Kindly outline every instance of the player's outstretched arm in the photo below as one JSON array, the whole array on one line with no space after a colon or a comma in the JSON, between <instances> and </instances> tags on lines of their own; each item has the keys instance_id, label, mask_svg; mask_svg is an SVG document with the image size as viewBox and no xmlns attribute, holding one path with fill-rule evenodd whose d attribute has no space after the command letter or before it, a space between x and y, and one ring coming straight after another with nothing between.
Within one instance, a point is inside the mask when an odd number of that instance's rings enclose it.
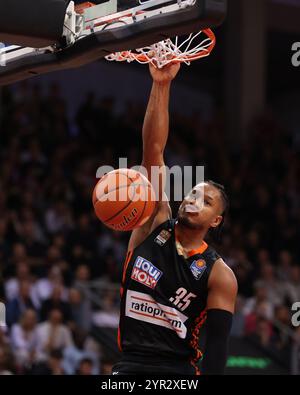
<instances>
[{"instance_id":1,"label":"player's outstretched arm","mask_svg":"<svg viewBox=\"0 0 300 395\"><path fill-rule=\"evenodd\" d=\"M227 358L227 352L228 340L230 333L238 288L235 276L231 269L220 259L215 264L211 273L208 284L209 290L207 308L207 334L205 351L203 360L202 371L203 375L219 375L224 374Z\"/></svg>"},{"instance_id":2,"label":"player's outstretched arm","mask_svg":"<svg viewBox=\"0 0 300 395\"><path fill-rule=\"evenodd\" d=\"M180 68L180 64L172 64L161 69L157 69L152 65L150 65L150 71L153 81L151 92L144 120L142 135L143 137L143 154L142 167L146 169L148 178L154 187L157 198L156 208L152 216L147 223L140 228L133 231L130 240L128 249L132 250L144 240L151 232L154 229L169 218L171 214L169 204L164 193L165 183L165 175L164 152L168 137L169 131L169 102L171 82L176 76ZM159 169L159 177L152 180L152 167Z\"/></svg>"}]
</instances>

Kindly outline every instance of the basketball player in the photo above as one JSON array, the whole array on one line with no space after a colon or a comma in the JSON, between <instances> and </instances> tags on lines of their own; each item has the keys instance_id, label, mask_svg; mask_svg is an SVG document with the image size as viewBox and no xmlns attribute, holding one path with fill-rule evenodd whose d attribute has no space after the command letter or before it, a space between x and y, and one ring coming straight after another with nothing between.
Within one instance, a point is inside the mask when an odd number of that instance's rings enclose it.
<instances>
[{"instance_id":1,"label":"basketball player","mask_svg":"<svg viewBox=\"0 0 300 395\"><path fill-rule=\"evenodd\" d=\"M121 308L118 340L122 355L121 361L114 366L112 374L201 374L197 363L202 357L198 342L202 326L206 320L206 342L201 371L202 374L223 374L227 357L227 344L231 326L237 292L237 283L234 274L214 249L207 245L204 240L209 230L222 226L227 206L227 198L223 187L211 181L195 186L182 202L176 219L172 219L171 209L163 191L164 183L164 175L160 181L161 188L156 192L159 197L155 212L146 224L132 232L124 267L121 292ZM157 166L164 168L164 151L168 137L169 123L168 107L171 81L175 78L180 68L179 63L159 70L150 65L153 84L143 127L143 165L147 170L151 182L151 166ZM201 187L204 192L204 202L201 206Z\"/></svg>"}]
</instances>

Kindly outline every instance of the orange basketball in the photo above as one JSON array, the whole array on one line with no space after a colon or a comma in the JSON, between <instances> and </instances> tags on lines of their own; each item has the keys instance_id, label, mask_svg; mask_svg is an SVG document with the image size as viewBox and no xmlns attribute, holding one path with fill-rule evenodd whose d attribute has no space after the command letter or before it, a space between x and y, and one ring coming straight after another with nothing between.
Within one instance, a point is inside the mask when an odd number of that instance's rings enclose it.
<instances>
[{"instance_id":1,"label":"orange basketball","mask_svg":"<svg viewBox=\"0 0 300 395\"><path fill-rule=\"evenodd\" d=\"M106 174L102 177L97 184L93 192L93 203L96 215L105 225L112 229L119 231L129 231L137 228L146 223L153 213L155 206L155 193L151 184L143 174L137 171L130 169L119 169Z\"/></svg>"}]
</instances>

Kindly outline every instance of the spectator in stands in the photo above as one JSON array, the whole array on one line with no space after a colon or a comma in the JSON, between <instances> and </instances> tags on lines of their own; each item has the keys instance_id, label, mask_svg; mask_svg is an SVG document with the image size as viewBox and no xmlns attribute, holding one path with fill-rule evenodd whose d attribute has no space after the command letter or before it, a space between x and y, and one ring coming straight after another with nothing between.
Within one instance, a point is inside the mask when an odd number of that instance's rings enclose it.
<instances>
[{"instance_id":1,"label":"spectator in stands","mask_svg":"<svg viewBox=\"0 0 300 395\"><path fill-rule=\"evenodd\" d=\"M24 312L28 309L33 309L35 308L31 294L31 283L27 280L22 280L19 284L19 292L17 296L13 299L8 302L6 308L6 318L8 326L11 326L19 321Z\"/></svg>"},{"instance_id":2,"label":"spectator in stands","mask_svg":"<svg viewBox=\"0 0 300 395\"><path fill-rule=\"evenodd\" d=\"M76 228L69 233L68 243L70 246L79 245L84 249L86 261L87 260L91 261L96 253L96 240L95 240L93 227L91 225L91 221L89 213L84 213L79 216L76 224Z\"/></svg>"},{"instance_id":3,"label":"spectator in stands","mask_svg":"<svg viewBox=\"0 0 300 395\"><path fill-rule=\"evenodd\" d=\"M257 307L260 303L264 303L264 317L268 319L268 320L272 320L274 312L274 306L270 299L269 300L267 290L262 284L258 283L257 283L255 287L255 293L253 297L247 299L244 305L243 312L244 316L248 316L251 314L256 311L257 313Z\"/></svg>"},{"instance_id":4,"label":"spectator in stands","mask_svg":"<svg viewBox=\"0 0 300 395\"><path fill-rule=\"evenodd\" d=\"M272 338L273 330L272 326L268 320L262 317L259 317L257 321L255 329L255 332L254 332L248 336L248 339L252 341L256 344L260 346L269 351L272 350Z\"/></svg>"},{"instance_id":5,"label":"spectator in stands","mask_svg":"<svg viewBox=\"0 0 300 395\"><path fill-rule=\"evenodd\" d=\"M76 370L76 374L79 375L92 375L93 373L93 362L92 360L88 358L83 358L85 359L80 360L78 369Z\"/></svg>"},{"instance_id":6,"label":"spectator in stands","mask_svg":"<svg viewBox=\"0 0 300 395\"><path fill-rule=\"evenodd\" d=\"M77 268L75 273L75 277L72 286L80 291L86 300L90 300L91 299L90 292L90 287L89 283L91 275L89 267L85 264L80 264Z\"/></svg>"},{"instance_id":7,"label":"spectator in stands","mask_svg":"<svg viewBox=\"0 0 300 395\"><path fill-rule=\"evenodd\" d=\"M79 289L75 288L71 288L69 291L69 297L68 302L70 307L72 320L76 327L87 332L90 330L92 321L92 313L91 304L90 300L86 299Z\"/></svg>"},{"instance_id":8,"label":"spectator in stands","mask_svg":"<svg viewBox=\"0 0 300 395\"><path fill-rule=\"evenodd\" d=\"M7 280L5 283L5 295L7 300L12 300L18 297L19 296L20 282L25 281L32 283L33 281L33 277L32 277L30 268L27 262L22 260L16 264L15 273L15 275ZM19 246L22 250L23 245L19 245Z\"/></svg>"},{"instance_id":9,"label":"spectator in stands","mask_svg":"<svg viewBox=\"0 0 300 395\"><path fill-rule=\"evenodd\" d=\"M267 322L269 323L270 329L270 334L272 325L269 319L268 320L268 315L270 310L269 308L269 304L268 300L261 300L263 301L258 301L250 313L246 316L245 317L245 333L246 335L250 335L258 331L258 327L262 319ZM261 326L266 326L265 322Z\"/></svg>"},{"instance_id":10,"label":"spectator in stands","mask_svg":"<svg viewBox=\"0 0 300 395\"><path fill-rule=\"evenodd\" d=\"M64 288L60 285L55 285L53 288L52 293L49 299L44 300L41 306L40 313L40 319L41 321L45 321L49 315L50 311L54 309L55 308L60 310L62 314L63 319L63 323L68 323L72 320L72 316L70 307L69 303L63 301L63 294Z\"/></svg>"},{"instance_id":11,"label":"spectator in stands","mask_svg":"<svg viewBox=\"0 0 300 395\"><path fill-rule=\"evenodd\" d=\"M274 267L270 264L264 264L261 268L261 278L256 282L256 286L265 288L267 293L268 300L272 302L275 306L282 305L284 298L284 290L282 282L277 279L275 275L275 271Z\"/></svg>"},{"instance_id":12,"label":"spectator in stands","mask_svg":"<svg viewBox=\"0 0 300 395\"><path fill-rule=\"evenodd\" d=\"M11 267L16 267L19 262L25 262L29 264L30 262L31 261L25 246L24 244L20 242L17 242L12 244L12 249L10 263L13 266ZM14 222L14 226L16 221L15 219L11 222ZM15 215L11 214L12 217L15 217L13 216Z\"/></svg>"},{"instance_id":13,"label":"spectator in stands","mask_svg":"<svg viewBox=\"0 0 300 395\"><path fill-rule=\"evenodd\" d=\"M37 342L37 319L36 312L32 309L27 309L23 314L18 324L14 324L11 330L11 347L16 359L16 363L20 366L21 369L27 365L31 365L35 359L36 354Z\"/></svg>"},{"instance_id":14,"label":"spectator in stands","mask_svg":"<svg viewBox=\"0 0 300 395\"><path fill-rule=\"evenodd\" d=\"M245 322L244 305L244 301L242 297L238 295L236 302L236 306L235 313L233 317L233 319L231 331L231 336L240 337L242 337L245 333Z\"/></svg>"},{"instance_id":15,"label":"spectator in stands","mask_svg":"<svg viewBox=\"0 0 300 395\"><path fill-rule=\"evenodd\" d=\"M54 205L49 207L45 214L45 222L47 231L51 234L54 234L59 232L66 231L72 229L73 225L72 217L69 209L65 202L58 200Z\"/></svg>"},{"instance_id":16,"label":"spectator in stands","mask_svg":"<svg viewBox=\"0 0 300 395\"><path fill-rule=\"evenodd\" d=\"M96 353L92 351L87 348L88 342L88 337L85 332L79 329L80 328L76 328L73 332L74 344L70 346L65 348L63 355L64 356L63 363L63 367L67 375L71 375L75 374L77 369L80 364L81 366L81 361L87 359L91 362L91 374L98 375L100 371L99 364L99 358Z\"/></svg>"},{"instance_id":17,"label":"spectator in stands","mask_svg":"<svg viewBox=\"0 0 300 395\"><path fill-rule=\"evenodd\" d=\"M119 324L119 311L116 305L115 298L115 292L111 291L107 291L103 296L101 310L95 312L93 318L93 322L96 326L103 327L113 328L117 328Z\"/></svg>"},{"instance_id":18,"label":"spectator in stands","mask_svg":"<svg viewBox=\"0 0 300 395\"><path fill-rule=\"evenodd\" d=\"M239 286L239 294L246 298L251 296L253 292L252 284L253 268L245 253L242 249L237 249L232 252L233 257L232 258L232 264L231 266L237 278Z\"/></svg>"},{"instance_id":19,"label":"spectator in stands","mask_svg":"<svg viewBox=\"0 0 300 395\"><path fill-rule=\"evenodd\" d=\"M48 269L56 265L58 261L60 261L62 258L61 252L60 248L54 245L50 245L47 250L46 261L46 265L47 269Z\"/></svg>"},{"instance_id":20,"label":"spectator in stands","mask_svg":"<svg viewBox=\"0 0 300 395\"><path fill-rule=\"evenodd\" d=\"M38 308L40 308L42 304L45 300L50 299L51 296L55 287L62 287L61 298L66 301L67 297L67 291L64 286L64 281L60 267L57 265L53 265L49 270L46 277L41 278L34 284L33 291L34 296L38 304Z\"/></svg>"},{"instance_id":21,"label":"spectator in stands","mask_svg":"<svg viewBox=\"0 0 300 395\"><path fill-rule=\"evenodd\" d=\"M279 255L279 259L277 267L277 272L278 278L284 282L289 282L291 278L292 264L292 256L290 252L285 250L282 250Z\"/></svg>"},{"instance_id":22,"label":"spectator in stands","mask_svg":"<svg viewBox=\"0 0 300 395\"><path fill-rule=\"evenodd\" d=\"M31 219L28 220L24 221L20 227L20 235L22 242L24 245L28 254L31 258L34 263L38 262L38 258L44 257L45 245L41 241L42 236L41 235L41 231L37 228L37 224Z\"/></svg>"},{"instance_id":23,"label":"spectator in stands","mask_svg":"<svg viewBox=\"0 0 300 395\"><path fill-rule=\"evenodd\" d=\"M62 350L67 347L73 345L72 335L68 327L63 324L63 319L62 314L60 310L54 307L49 313L48 320L45 322L39 324L37 328L38 337L37 356L37 361L46 361L52 350Z\"/></svg>"},{"instance_id":24,"label":"spectator in stands","mask_svg":"<svg viewBox=\"0 0 300 395\"><path fill-rule=\"evenodd\" d=\"M28 369L27 374L32 375L65 375L66 373L63 368L62 363L63 358L62 351L59 349L54 349L50 351L49 355L45 361L40 361L35 363L32 367Z\"/></svg>"}]
</instances>

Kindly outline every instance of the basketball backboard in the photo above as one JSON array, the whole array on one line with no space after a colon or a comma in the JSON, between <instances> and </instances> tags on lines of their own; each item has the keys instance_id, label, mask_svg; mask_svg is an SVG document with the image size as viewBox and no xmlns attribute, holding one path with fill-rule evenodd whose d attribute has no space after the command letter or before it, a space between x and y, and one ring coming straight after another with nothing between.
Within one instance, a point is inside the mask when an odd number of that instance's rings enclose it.
<instances>
[{"instance_id":1,"label":"basketball backboard","mask_svg":"<svg viewBox=\"0 0 300 395\"><path fill-rule=\"evenodd\" d=\"M47 46L40 48L29 47L20 45L26 37L31 37L30 26L41 22L33 7L33 0L22 0L22 4L27 2L31 7L26 8L22 16L22 22L18 18L14 21L16 26L21 23L25 28L14 36L12 28L8 26L10 37L17 38L0 50L0 85L8 84L37 75L57 70L78 67L104 57L114 52L143 47L173 36L178 36L194 32L221 24L226 14L228 0L114 0L90 2L75 7L74 1L59 0L65 2L66 10L64 20L60 27L61 12L57 17L59 22L53 21L48 22L55 25L56 29L51 41L51 36L40 37L47 40ZM0 41L8 35L0 28ZM48 23L43 15L43 24ZM35 33L33 43L38 39ZM50 3L54 0L42 0Z\"/></svg>"}]
</instances>

